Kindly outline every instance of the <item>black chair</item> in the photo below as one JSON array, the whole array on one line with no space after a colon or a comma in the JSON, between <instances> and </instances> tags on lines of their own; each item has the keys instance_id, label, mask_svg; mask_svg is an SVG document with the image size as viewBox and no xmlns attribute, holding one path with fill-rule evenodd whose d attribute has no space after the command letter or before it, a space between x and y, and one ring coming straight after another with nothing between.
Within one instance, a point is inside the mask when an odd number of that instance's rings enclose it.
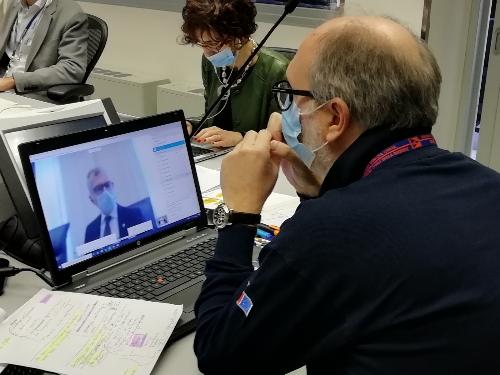
<instances>
[{"instance_id":1,"label":"black chair","mask_svg":"<svg viewBox=\"0 0 500 375\"><path fill-rule=\"evenodd\" d=\"M107 41L108 35L108 28L105 21L93 15L87 14L88 18L88 30L89 34L87 55L88 66L81 84L66 84L50 87L47 91L47 97L52 100L62 104L83 101L85 96L93 95L94 91L94 86L85 83L97 63L103 51Z\"/></svg>"},{"instance_id":2,"label":"black chair","mask_svg":"<svg viewBox=\"0 0 500 375\"><path fill-rule=\"evenodd\" d=\"M271 50L279 53L286 57L290 62L294 57L297 51L297 50L292 48L278 47L267 47Z\"/></svg>"}]
</instances>

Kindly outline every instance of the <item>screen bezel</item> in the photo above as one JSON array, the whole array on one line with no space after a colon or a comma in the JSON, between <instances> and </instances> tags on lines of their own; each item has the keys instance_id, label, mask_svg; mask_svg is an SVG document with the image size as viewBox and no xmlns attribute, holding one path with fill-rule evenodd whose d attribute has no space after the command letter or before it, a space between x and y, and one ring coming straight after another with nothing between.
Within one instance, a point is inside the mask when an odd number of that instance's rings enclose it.
<instances>
[{"instance_id":1,"label":"screen bezel","mask_svg":"<svg viewBox=\"0 0 500 375\"><path fill-rule=\"evenodd\" d=\"M19 145L19 151L36 218L39 223L41 235L50 272L55 285L61 285L70 282L72 275L82 272L93 266L131 252L139 248L181 231L193 228L201 229L207 226L207 219L204 207L194 161L187 131L186 121L182 110L171 112L128 121L123 123L62 136L26 143ZM36 185L35 176L31 167L30 156L67 147L83 144L89 142L108 138L169 124L173 125L181 121L181 123L192 173L194 177L195 185L200 212L200 217L184 223L179 226L166 229L155 234L148 238L125 245L117 252L111 252L86 260L63 269L59 269L56 263L56 256L51 241L38 191Z\"/></svg>"}]
</instances>

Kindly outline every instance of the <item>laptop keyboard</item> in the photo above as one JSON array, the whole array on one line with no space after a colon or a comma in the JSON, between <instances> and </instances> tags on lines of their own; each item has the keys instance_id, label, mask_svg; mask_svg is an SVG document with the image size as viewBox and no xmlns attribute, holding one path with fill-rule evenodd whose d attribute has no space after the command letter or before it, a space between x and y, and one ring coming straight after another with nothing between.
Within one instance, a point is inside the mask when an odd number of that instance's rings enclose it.
<instances>
[{"instance_id":1,"label":"laptop keyboard","mask_svg":"<svg viewBox=\"0 0 500 375\"><path fill-rule=\"evenodd\" d=\"M213 256L216 242L216 238L211 238L172 255L169 255L164 258L133 271L130 273L108 282L87 292L87 293L113 297L139 299L162 302L171 295L170 291L179 286L188 283L192 281L197 282L204 275L205 261Z\"/></svg>"},{"instance_id":2,"label":"laptop keyboard","mask_svg":"<svg viewBox=\"0 0 500 375\"><path fill-rule=\"evenodd\" d=\"M192 145L192 149L193 157L209 154L214 152L213 150L199 147Z\"/></svg>"},{"instance_id":3,"label":"laptop keyboard","mask_svg":"<svg viewBox=\"0 0 500 375\"><path fill-rule=\"evenodd\" d=\"M14 365L8 365L2 373L2 375L42 375L46 373L45 371L37 369L26 367Z\"/></svg>"}]
</instances>

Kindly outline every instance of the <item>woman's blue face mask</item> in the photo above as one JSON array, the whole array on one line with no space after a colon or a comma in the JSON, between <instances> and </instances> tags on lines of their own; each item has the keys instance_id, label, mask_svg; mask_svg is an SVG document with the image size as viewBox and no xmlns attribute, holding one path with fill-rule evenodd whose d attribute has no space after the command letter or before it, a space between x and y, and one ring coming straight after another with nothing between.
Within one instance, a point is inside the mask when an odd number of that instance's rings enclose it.
<instances>
[{"instance_id":1,"label":"woman's blue face mask","mask_svg":"<svg viewBox=\"0 0 500 375\"><path fill-rule=\"evenodd\" d=\"M226 47L220 51L216 54L207 57L207 58L212 64L215 68L219 68L232 65L234 64L236 58L234 54L231 49L232 48Z\"/></svg>"}]
</instances>

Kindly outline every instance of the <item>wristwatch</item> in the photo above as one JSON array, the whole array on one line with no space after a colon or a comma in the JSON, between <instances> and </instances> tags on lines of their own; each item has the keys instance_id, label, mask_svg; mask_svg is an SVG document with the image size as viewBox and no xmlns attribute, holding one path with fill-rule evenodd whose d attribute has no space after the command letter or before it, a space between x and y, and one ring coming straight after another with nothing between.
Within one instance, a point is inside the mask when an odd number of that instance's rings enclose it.
<instances>
[{"instance_id":1,"label":"wristwatch","mask_svg":"<svg viewBox=\"0 0 500 375\"><path fill-rule=\"evenodd\" d=\"M260 223L261 219L261 215L259 214L246 213L234 211L230 209L225 203L221 203L213 210L212 219L214 226L219 230L224 228L229 225L236 224L242 224L246 225L255 226Z\"/></svg>"}]
</instances>

